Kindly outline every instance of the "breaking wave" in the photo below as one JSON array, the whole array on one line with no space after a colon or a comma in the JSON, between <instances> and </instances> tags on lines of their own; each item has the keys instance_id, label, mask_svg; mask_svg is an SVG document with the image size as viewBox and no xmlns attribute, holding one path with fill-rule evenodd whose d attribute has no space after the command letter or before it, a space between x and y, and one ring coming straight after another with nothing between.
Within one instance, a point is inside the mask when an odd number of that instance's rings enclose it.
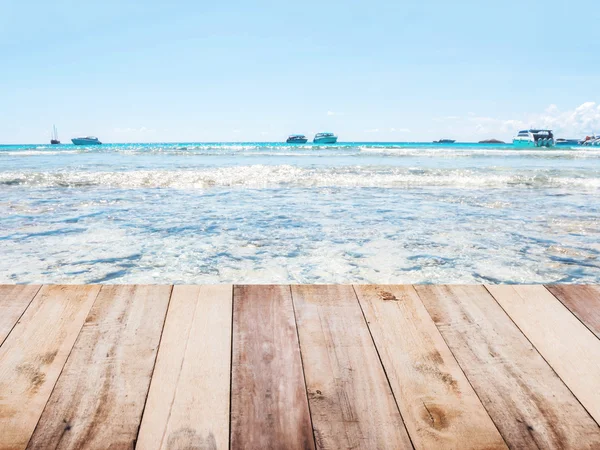
<instances>
[{"instance_id":1,"label":"breaking wave","mask_svg":"<svg viewBox=\"0 0 600 450\"><path fill-rule=\"evenodd\" d=\"M519 170L508 172L500 170L434 169L364 167L350 166L346 167L310 168L296 167L289 165L249 165L193 170L150 170L93 172L89 171L44 171L0 172L0 185L9 186L53 187L73 188L96 187L134 189L145 188L204 189L215 187L268 188L285 187L371 187L394 188L441 187L460 188L504 188L511 187L600 189L600 173L588 171L589 176L569 176L556 170Z\"/></svg>"},{"instance_id":2,"label":"breaking wave","mask_svg":"<svg viewBox=\"0 0 600 450\"><path fill-rule=\"evenodd\" d=\"M503 148L446 148L424 147L415 148L403 147L396 147L362 146L359 150L363 153L390 156L420 156L449 158L466 157L509 156L540 158L565 158L569 159L574 158L600 158L600 150L587 149L579 147L556 149L525 149Z\"/></svg>"}]
</instances>

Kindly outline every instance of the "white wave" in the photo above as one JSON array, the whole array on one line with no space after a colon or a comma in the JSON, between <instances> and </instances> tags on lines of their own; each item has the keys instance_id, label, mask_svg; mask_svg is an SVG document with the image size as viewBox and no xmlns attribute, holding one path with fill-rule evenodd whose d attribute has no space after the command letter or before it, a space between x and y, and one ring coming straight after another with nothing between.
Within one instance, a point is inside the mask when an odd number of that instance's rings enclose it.
<instances>
[{"instance_id":1,"label":"white wave","mask_svg":"<svg viewBox=\"0 0 600 450\"><path fill-rule=\"evenodd\" d=\"M360 146L360 152L393 156L417 156L440 157L448 157L452 158L457 157L486 156L525 156L547 158L561 157L565 158L600 158L600 150L577 149L545 150L538 150L495 148L487 149L475 148L471 149L459 148L405 147L378 147Z\"/></svg>"},{"instance_id":2,"label":"white wave","mask_svg":"<svg viewBox=\"0 0 600 450\"><path fill-rule=\"evenodd\" d=\"M541 188L564 187L591 189L600 189L600 178L597 173L587 177L557 176L555 171L524 170L507 173L491 170L480 171L453 169L408 169L404 168L386 169L371 167L305 168L283 165L272 166L262 165L252 165L193 170L146 170L113 172L59 171L37 172L32 171L12 172L0 172L0 184L12 186L73 187L147 188L205 189L213 187L234 187L261 188L290 186L295 187L375 187L398 188L424 187L485 188L524 187Z\"/></svg>"},{"instance_id":3,"label":"white wave","mask_svg":"<svg viewBox=\"0 0 600 450\"><path fill-rule=\"evenodd\" d=\"M63 150L59 151L41 150L19 150L17 151L4 151L0 152L0 156L11 156L15 157L26 156L51 155L57 155L72 154L83 153L79 150Z\"/></svg>"}]
</instances>

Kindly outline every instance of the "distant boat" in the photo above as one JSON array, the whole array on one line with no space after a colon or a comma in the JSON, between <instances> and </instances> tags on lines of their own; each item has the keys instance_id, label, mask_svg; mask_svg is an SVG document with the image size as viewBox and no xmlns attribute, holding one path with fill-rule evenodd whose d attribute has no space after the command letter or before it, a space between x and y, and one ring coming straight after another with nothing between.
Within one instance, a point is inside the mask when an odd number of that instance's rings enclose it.
<instances>
[{"instance_id":1,"label":"distant boat","mask_svg":"<svg viewBox=\"0 0 600 450\"><path fill-rule=\"evenodd\" d=\"M72 141L74 145L100 145L102 144L98 139L97 137L89 136L87 137L83 137L73 138Z\"/></svg>"},{"instance_id":2,"label":"distant boat","mask_svg":"<svg viewBox=\"0 0 600 450\"><path fill-rule=\"evenodd\" d=\"M552 130L540 129L530 129L528 130L521 130L513 140L513 145L519 147L545 147L547 148L555 146L555 142Z\"/></svg>"},{"instance_id":3,"label":"distant boat","mask_svg":"<svg viewBox=\"0 0 600 450\"><path fill-rule=\"evenodd\" d=\"M60 144L60 140L58 139L58 135L57 130L55 125L53 125L53 130L51 140L51 144L54 145Z\"/></svg>"},{"instance_id":4,"label":"distant boat","mask_svg":"<svg viewBox=\"0 0 600 450\"><path fill-rule=\"evenodd\" d=\"M457 141L450 139L441 139L437 141L433 141L433 143L448 144L454 143Z\"/></svg>"},{"instance_id":5,"label":"distant boat","mask_svg":"<svg viewBox=\"0 0 600 450\"><path fill-rule=\"evenodd\" d=\"M558 146L575 146L579 145L580 141L577 139L568 139L560 138L555 140L555 145Z\"/></svg>"},{"instance_id":6,"label":"distant boat","mask_svg":"<svg viewBox=\"0 0 600 450\"><path fill-rule=\"evenodd\" d=\"M314 136L313 143L328 144L332 144L336 143L338 138L333 133L327 132L321 132L323 133L318 133Z\"/></svg>"},{"instance_id":7,"label":"distant boat","mask_svg":"<svg viewBox=\"0 0 600 450\"><path fill-rule=\"evenodd\" d=\"M582 141L578 141L580 145L584 145L587 147L593 147L600 146L600 137L594 134L590 136L586 136Z\"/></svg>"},{"instance_id":8,"label":"distant boat","mask_svg":"<svg viewBox=\"0 0 600 450\"><path fill-rule=\"evenodd\" d=\"M596 135L591 135L593 136L586 136L586 138L580 142L581 145L586 146L600 146L600 137Z\"/></svg>"},{"instance_id":9,"label":"distant boat","mask_svg":"<svg viewBox=\"0 0 600 450\"><path fill-rule=\"evenodd\" d=\"M291 135L287 138L286 143L305 144L308 140L305 135Z\"/></svg>"}]
</instances>

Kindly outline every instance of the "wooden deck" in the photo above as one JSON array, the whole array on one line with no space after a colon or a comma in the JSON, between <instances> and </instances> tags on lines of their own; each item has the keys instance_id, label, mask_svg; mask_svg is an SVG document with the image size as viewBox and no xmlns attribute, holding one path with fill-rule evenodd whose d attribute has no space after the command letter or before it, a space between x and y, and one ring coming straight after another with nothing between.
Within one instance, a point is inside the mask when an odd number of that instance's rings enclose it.
<instances>
[{"instance_id":1,"label":"wooden deck","mask_svg":"<svg viewBox=\"0 0 600 450\"><path fill-rule=\"evenodd\" d=\"M452 448L456 449L545 448L600 449L600 288L595 286L345 286L109 286L17 286L0 286L0 449L46 448L239 449Z\"/></svg>"}]
</instances>

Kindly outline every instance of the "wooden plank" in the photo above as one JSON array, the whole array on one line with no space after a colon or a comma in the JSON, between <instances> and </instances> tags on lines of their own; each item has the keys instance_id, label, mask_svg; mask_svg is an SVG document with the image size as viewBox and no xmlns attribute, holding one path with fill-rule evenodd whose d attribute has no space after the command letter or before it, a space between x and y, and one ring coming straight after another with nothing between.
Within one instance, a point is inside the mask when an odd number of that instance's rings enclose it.
<instances>
[{"instance_id":1,"label":"wooden plank","mask_svg":"<svg viewBox=\"0 0 600 450\"><path fill-rule=\"evenodd\" d=\"M297 335L289 286L234 286L234 294L231 417L231 449L313 449L314 444Z\"/></svg>"},{"instance_id":2,"label":"wooden plank","mask_svg":"<svg viewBox=\"0 0 600 450\"><path fill-rule=\"evenodd\" d=\"M596 421L600 423L600 340L592 333L558 300L542 285L527 286L507 286L487 286L488 289L497 301L575 395Z\"/></svg>"},{"instance_id":3,"label":"wooden plank","mask_svg":"<svg viewBox=\"0 0 600 450\"><path fill-rule=\"evenodd\" d=\"M232 285L217 285L213 286L175 286L173 290L137 443L138 448L147 450L156 449L227 449L229 445L229 417L232 303Z\"/></svg>"},{"instance_id":4,"label":"wooden plank","mask_svg":"<svg viewBox=\"0 0 600 450\"><path fill-rule=\"evenodd\" d=\"M48 402L29 444L29 448L132 448L135 442L150 381L172 286L107 286L102 287Z\"/></svg>"},{"instance_id":5,"label":"wooden plank","mask_svg":"<svg viewBox=\"0 0 600 450\"><path fill-rule=\"evenodd\" d=\"M36 294L40 290L40 285L0 285L0 347L5 340Z\"/></svg>"},{"instance_id":6,"label":"wooden plank","mask_svg":"<svg viewBox=\"0 0 600 450\"><path fill-rule=\"evenodd\" d=\"M411 439L416 448L506 449L506 444L462 371L412 286L364 286L355 286L356 292Z\"/></svg>"},{"instance_id":7,"label":"wooden plank","mask_svg":"<svg viewBox=\"0 0 600 450\"><path fill-rule=\"evenodd\" d=\"M396 404L352 286L292 286L292 293L295 307L303 361L310 406L317 447L325 449L356 448L374 449L381 448L408 449L412 446Z\"/></svg>"},{"instance_id":8,"label":"wooden plank","mask_svg":"<svg viewBox=\"0 0 600 450\"><path fill-rule=\"evenodd\" d=\"M593 285L547 285L548 290L556 297L574 314L600 339L600 287Z\"/></svg>"},{"instance_id":9,"label":"wooden plank","mask_svg":"<svg viewBox=\"0 0 600 450\"><path fill-rule=\"evenodd\" d=\"M99 286L43 286L33 300L0 349L0 427L1 433L0 448L13 449L25 448L63 367L90 309L100 290Z\"/></svg>"},{"instance_id":10,"label":"wooden plank","mask_svg":"<svg viewBox=\"0 0 600 450\"><path fill-rule=\"evenodd\" d=\"M444 338L510 448L526 449L551 448L600 448L600 429L569 390L483 286L414 286Z\"/></svg>"}]
</instances>

